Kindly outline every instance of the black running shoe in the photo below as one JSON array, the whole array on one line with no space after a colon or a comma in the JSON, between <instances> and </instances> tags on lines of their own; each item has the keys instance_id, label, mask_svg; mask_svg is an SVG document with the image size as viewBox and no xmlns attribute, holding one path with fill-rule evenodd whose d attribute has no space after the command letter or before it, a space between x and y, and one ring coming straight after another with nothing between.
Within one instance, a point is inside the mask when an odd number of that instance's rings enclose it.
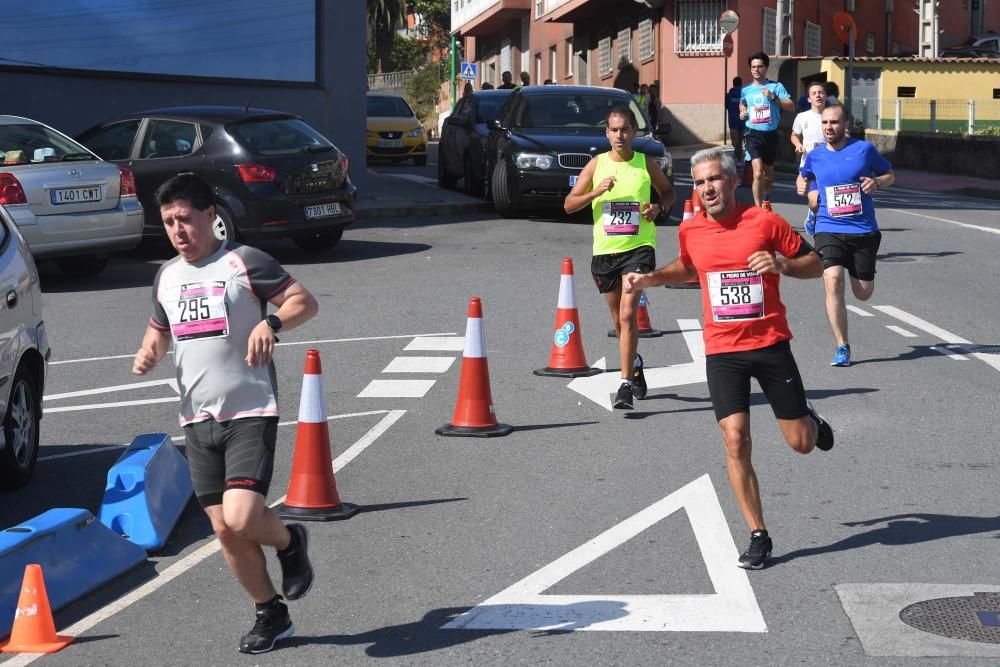
<instances>
[{"instance_id":1,"label":"black running shoe","mask_svg":"<svg viewBox=\"0 0 1000 667\"><path fill-rule=\"evenodd\" d=\"M745 569L757 570L763 568L767 557L771 554L773 546L772 542L765 529L751 532L751 541L749 546L745 552L741 555L738 562L738 566Z\"/></svg>"},{"instance_id":2,"label":"black running shoe","mask_svg":"<svg viewBox=\"0 0 1000 667\"><path fill-rule=\"evenodd\" d=\"M826 420L820 415L815 410L811 403L807 401L807 405L811 416L817 424L817 438L816 447L821 450L828 451L834 446L834 436L832 428Z\"/></svg>"},{"instance_id":3,"label":"black running shoe","mask_svg":"<svg viewBox=\"0 0 1000 667\"><path fill-rule=\"evenodd\" d=\"M633 396L632 387L628 384L623 382L617 392L614 404L614 409L633 409Z\"/></svg>"},{"instance_id":4,"label":"black running shoe","mask_svg":"<svg viewBox=\"0 0 1000 667\"><path fill-rule=\"evenodd\" d=\"M308 536L306 528L299 523L288 524L287 528L291 534L291 540L288 547L283 551L278 551L277 555L281 566L283 578L282 587L284 595L288 600L296 600L305 596L309 591L313 583L313 570L308 557Z\"/></svg>"},{"instance_id":5,"label":"black running shoe","mask_svg":"<svg viewBox=\"0 0 1000 667\"><path fill-rule=\"evenodd\" d=\"M294 627L289 615L287 606L279 601L270 609L256 609L256 621L250 632L241 638L239 648L240 653L255 654L264 653L272 650L278 641L291 636L294 632Z\"/></svg>"},{"instance_id":6,"label":"black running shoe","mask_svg":"<svg viewBox=\"0 0 1000 667\"><path fill-rule=\"evenodd\" d=\"M632 393L635 399L641 400L646 397L648 387L644 375L641 355L636 354L636 364L633 368L632 373Z\"/></svg>"}]
</instances>

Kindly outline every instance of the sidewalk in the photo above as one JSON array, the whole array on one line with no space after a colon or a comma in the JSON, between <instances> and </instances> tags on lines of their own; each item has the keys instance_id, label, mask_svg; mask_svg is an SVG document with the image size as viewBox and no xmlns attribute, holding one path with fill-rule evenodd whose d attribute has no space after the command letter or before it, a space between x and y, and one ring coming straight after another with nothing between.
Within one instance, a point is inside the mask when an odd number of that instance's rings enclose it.
<instances>
[{"instance_id":1,"label":"sidewalk","mask_svg":"<svg viewBox=\"0 0 1000 667\"><path fill-rule=\"evenodd\" d=\"M367 185L358 195L356 214L358 219L366 219L392 217L450 215L474 212L485 212L495 210L491 202L469 196L457 191L446 190L438 187L436 179L400 174L390 175L369 169L367 176Z\"/></svg>"}]
</instances>

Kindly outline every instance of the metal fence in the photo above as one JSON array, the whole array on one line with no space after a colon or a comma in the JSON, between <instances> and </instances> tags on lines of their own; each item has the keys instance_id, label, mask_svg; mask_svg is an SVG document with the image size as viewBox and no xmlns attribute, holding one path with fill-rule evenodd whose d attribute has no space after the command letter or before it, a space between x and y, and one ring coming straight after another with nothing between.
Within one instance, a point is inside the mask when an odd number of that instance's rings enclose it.
<instances>
[{"instance_id":1,"label":"metal fence","mask_svg":"<svg viewBox=\"0 0 1000 667\"><path fill-rule=\"evenodd\" d=\"M856 122L868 129L896 131L937 132L976 134L1000 132L1000 99L932 99L910 98L862 98L852 100L852 114Z\"/></svg>"},{"instance_id":2,"label":"metal fence","mask_svg":"<svg viewBox=\"0 0 1000 667\"><path fill-rule=\"evenodd\" d=\"M418 70L407 70L393 72L368 75L368 90L391 89L396 89L403 88L413 77Z\"/></svg>"}]
</instances>

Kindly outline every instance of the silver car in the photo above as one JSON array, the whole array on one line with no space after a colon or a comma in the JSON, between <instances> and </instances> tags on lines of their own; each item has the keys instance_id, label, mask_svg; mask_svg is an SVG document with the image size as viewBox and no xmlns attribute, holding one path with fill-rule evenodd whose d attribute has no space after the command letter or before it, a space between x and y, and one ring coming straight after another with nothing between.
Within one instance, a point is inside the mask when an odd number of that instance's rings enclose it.
<instances>
[{"instance_id":1,"label":"silver car","mask_svg":"<svg viewBox=\"0 0 1000 667\"><path fill-rule=\"evenodd\" d=\"M0 434L0 490L23 485L31 478L38 456L42 398L47 372L47 363L51 353L42 316L42 303L38 272L28 247L8 211L0 206L0 326L0 414L3 418Z\"/></svg>"},{"instance_id":2,"label":"silver car","mask_svg":"<svg viewBox=\"0 0 1000 667\"><path fill-rule=\"evenodd\" d=\"M47 125L26 118L0 115L0 205L5 206L22 233L36 259L54 258L65 274L75 277L88 277L104 269L109 252L132 249L142 240L143 210L136 196L134 176L128 168L104 161L77 142Z\"/></svg>"}]
</instances>

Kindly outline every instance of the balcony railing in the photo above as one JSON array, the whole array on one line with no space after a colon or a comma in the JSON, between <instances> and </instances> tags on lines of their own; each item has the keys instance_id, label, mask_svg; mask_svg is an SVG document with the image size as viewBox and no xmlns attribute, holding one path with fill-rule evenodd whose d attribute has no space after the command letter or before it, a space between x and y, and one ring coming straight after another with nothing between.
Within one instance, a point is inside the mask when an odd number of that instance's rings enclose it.
<instances>
[{"instance_id":1,"label":"balcony railing","mask_svg":"<svg viewBox=\"0 0 1000 667\"><path fill-rule=\"evenodd\" d=\"M411 80L416 73L416 70L400 71L368 75L368 89L372 90L402 88Z\"/></svg>"}]
</instances>

